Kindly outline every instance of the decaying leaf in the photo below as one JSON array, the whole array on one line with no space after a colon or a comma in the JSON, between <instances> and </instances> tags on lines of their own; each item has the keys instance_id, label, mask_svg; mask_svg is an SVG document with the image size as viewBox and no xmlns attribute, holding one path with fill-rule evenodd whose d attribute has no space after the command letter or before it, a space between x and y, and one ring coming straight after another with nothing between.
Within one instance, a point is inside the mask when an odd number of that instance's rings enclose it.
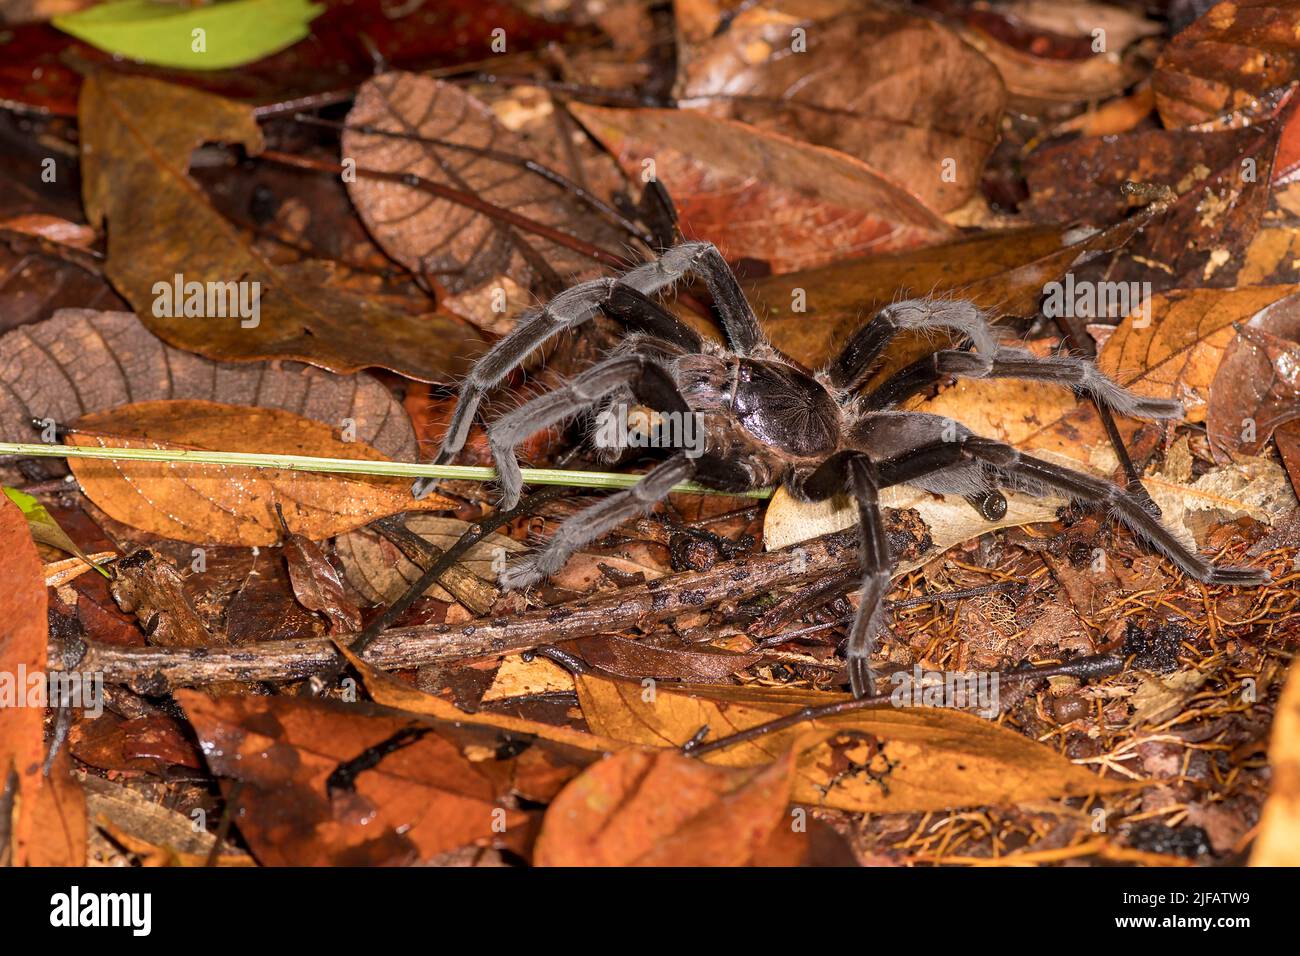
<instances>
[{"instance_id":1,"label":"decaying leaf","mask_svg":"<svg viewBox=\"0 0 1300 956\"><path fill-rule=\"evenodd\" d=\"M153 332L171 344L218 360L294 359L346 374L368 366L382 366L423 381L446 381L463 373L478 350L476 338L464 325L443 314L407 315L341 289L333 280L329 263L312 260L276 265L264 257L245 234L215 211L187 172L192 151L210 140L242 144L254 155L264 148L252 108L205 93L153 80L96 73L84 83L79 104L84 202L90 223L105 228L109 239L105 273ZM197 300L185 287L199 282Z\"/></svg>"},{"instance_id":2,"label":"decaying leaf","mask_svg":"<svg viewBox=\"0 0 1300 956\"><path fill-rule=\"evenodd\" d=\"M555 168L556 158L540 154L533 144L502 126L487 105L453 84L411 73L389 72L365 82L358 92L342 141L343 154L361 167L417 176L444 184L615 253L621 252L625 237L565 189L517 165L473 152L410 138L416 136L504 154ZM507 332L519 310L534 303L529 291L537 278L539 262L567 282L599 273L598 264L566 247L410 186L362 176L348 183L348 191L367 227L386 251L413 272L457 294L448 307L494 332ZM490 297L465 295L492 283L513 294L494 307ZM406 135L402 138L373 133L372 128Z\"/></svg>"},{"instance_id":3,"label":"decaying leaf","mask_svg":"<svg viewBox=\"0 0 1300 956\"><path fill-rule=\"evenodd\" d=\"M1239 335L1230 341L1210 388L1206 426L1213 448L1220 452L1258 454L1279 426L1300 416L1300 297L1292 293L1268 305L1237 327Z\"/></svg>"},{"instance_id":4,"label":"decaying leaf","mask_svg":"<svg viewBox=\"0 0 1300 956\"><path fill-rule=\"evenodd\" d=\"M725 254L763 261L773 273L782 273L818 266L849 255L886 252L948 240L954 232L944 221L901 186L852 157L728 120L682 110L620 110L575 104L572 111L617 158L630 178L643 174L649 161L677 205L682 227L691 238L712 240Z\"/></svg>"},{"instance_id":5,"label":"decaying leaf","mask_svg":"<svg viewBox=\"0 0 1300 956\"><path fill-rule=\"evenodd\" d=\"M892 10L839 0L769 0L742 7L718 32L686 55L676 89L683 106L736 120L855 156L941 212L961 206L975 191L985 159L995 144L1006 94L995 67L940 23Z\"/></svg>"},{"instance_id":6,"label":"decaying leaf","mask_svg":"<svg viewBox=\"0 0 1300 956\"><path fill-rule=\"evenodd\" d=\"M1239 0L1235 2L1213 4L1201 18L1171 40L1160 58L1153 79L1159 112L1166 126L1184 126L1205 122L1235 110L1256 107L1265 93L1294 81L1300 74L1300 6L1291 0Z\"/></svg>"},{"instance_id":7,"label":"decaying leaf","mask_svg":"<svg viewBox=\"0 0 1300 956\"><path fill-rule=\"evenodd\" d=\"M346 592L340 575L318 544L299 534L290 533L285 536L284 553L295 596L304 607L324 614L329 621L333 633L354 633L361 630L362 618L360 610Z\"/></svg>"},{"instance_id":8,"label":"decaying leaf","mask_svg":"<svg viewBox=\"0 0 1300 956\"><path fill-rule=\"evenodd\" d=\"M289 529L314 540L330 537L389 514L407 510L434 510L448 507L447 500L435 495L414 501L408 479L324 474L171 462L71 459L72 471L93 501L118 521L171 538L201 544L266 545L278 542L282 529L274 506L280 505ZM340 441L330 427L275 409L260 409L198 401L160 401L138 403L81 418L69 443L97 447L172 447L374 460L385 460L379 452L360 442Z\"/></svg>"},{"instance_id":9,"label":"decaying leaf","mask_svg":"<svg viewBox=\"0 0 1300 956\"><path fill-rule=\"evenodd\" d=\"M344 865L408 863L493 836L498 819L511 827L522 820L522 815L499 804L491 782L448 741L411 725L411 720L389 715L368 715L360 710L317 699L282 697L227 697L218 699L183 690L176 695L197 732L208 764L216 775L242 781L237 819L240 830L262 865ZM332 776L340 764L355 760L371 751L381 759L342 782ZM384 744L401 743L385 752Z\"/></svg>"},{"instance_id":10,"label":"decaying leaf","mask_svg":"<svg viewBox=\"0 0 1300 956\"><path fill-rule=\"evenodd\" d=\"M218 363L167 345L154 336L133 313L62 308L44 322L20 327L0 337L0 440L19 442L33 441L30 419L65 424L85 414L102 412L127 403L169 399L192 399L276 408L341 428L351 421L357 438L396 460L415 460L417 448L409 417L387 389L370 375L336 376L296 362L231 364Z\"/></svg>"},{"instance_id":11,"label":"decaying leaf","mask_svg":"<svg viewBox=\"0 0 1300 956\"><path fill-rule=\"evenodd\" d=\"M808 729L840 731L837 737L803 751L798 758L792 799L797 802L863 812L889 812L933 810L1113 791L1117 786L1064 759L1055 751L1006 728L961 711L939 708L897 708L888 706L801 725L706 755L701 759L720 766L743 767L768 764L780 759ZM644 746L680 746L708 727L707 742L800 710L845 699L842 695L790 689L699 686L684 692L579 674L576 681L583 713L594 732Z\"/></svg>"},{"instance_id":12,"label":"decaying leaf","mask_svg":"<svg viewBox=\"0 0 1300 956\"><path fill-rule=\"evenodd\" d=\"M922 565L949 548L991 530L1053 520L1063 502L1059 499L1036 499L1020 493L1007 493L1007 514L999 521L991 524L963 499L957 496L942 497L912 488L898 486L881 491L879 504L886 509L915 509L925 526L932 545L919 557L896 565L894 575L900 575ZM858 507L846 498L839 497L816 503L800 502L781 487L774 495L764 515L764 545L769 550L784 548L821 535L851 527L858 523Z\"/></svg>"},{"instance_id":13,"label":"decaying leaf","mask_svg":"<svg viewBox=\"0 0 1300 956\"><path fill-rule=\"evenodd\" d=\"M779 826L788 825L787 806L795 757L791 751L758 771L712 766L675 753L627 750L594 764L564 789L548 809L535 850L534 863L540 866L739 866L754 862Z\"/></svg>"}]
</instances>

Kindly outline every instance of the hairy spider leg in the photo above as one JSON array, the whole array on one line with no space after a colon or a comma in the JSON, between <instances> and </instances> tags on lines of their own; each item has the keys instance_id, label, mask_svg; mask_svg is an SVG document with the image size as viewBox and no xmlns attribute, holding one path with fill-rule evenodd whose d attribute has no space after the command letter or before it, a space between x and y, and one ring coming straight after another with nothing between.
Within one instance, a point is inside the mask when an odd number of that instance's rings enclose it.
<instances>
[{"instance_id":1,"label":"hairy spider leg","mask_svg":"<svg viewBox=\"0 0 1300 956\"><path fill-rule=\"evenodd\" d=\"M977 379L1019 379L1059 385L1090 396L1121 414L1148 419L1175 419L1184 416L1181 402L1141 396L1117 384L1088 361L1074 356L1056 355L1041 357L1022 349L1000 348L990 356L959 350L942 350L921 358L893 375L861 400L862 406L872 411L894 407L948 375Z\"/></svg>"},{"instance_id":2,"label":"hairy spider leg","mask_svg":"<svg viewBox=\"0 0 1300 956\"><path fill-rule=\"evenodd\" d=\"M858 609L849 632L846 653L846 662L852 691L855 697L872 696L876 690L870 661L884 616L884 598L889 589L893 561L878 500L879 481L876 468L864 454L847 460L849 483L859 511L862 573L862 584Z\"/></svg>"},{"instance_id":3,"label":"hairy spider leg","mask_svg":"<svg viewBox=\"0 0 1300 956\"><path fill-rule=\"evenodd\" d=\"M679 403L677 410L684 410L687 406L677 393L670 374L650 354L633 352L605 359L556 389L538 396L492 423L488 430L489 441L503 491L500 508L508 510L517 505L522 491L523 481L514 449L529 436L588 409L612 392L629 387L636 393L639 380L649 377L656 392L676 397Z\"/></svg>"},{"instance_id":4,"label":"hairy spider leg","mask_svg":"<svg viewBox=\"0 0 1300 956\"><path fill-rule=\"evenodd\" d=\"M948 331L962 335L970 341L978 354L991 355L997 351L997 336L984 314L972 303L960 300L910 299L884 307L854 333L823 372L833 388L850 391L859 387L870 374L876 362L893 339L902 331L913 330L928 332Z\"/></svg>"},{"instance_id":5,"label":"hairy spider leg","mask_svg":"<svg viewBox=\"0 0 1300 956\"><path fill-rule=\"evenodd\" d=\"M477 408L486 392L498 384L533 351L560 332L577 327L609 307L615 289L622 285L648 296L669 288L692 272L702 276L714 297L729 344L741 355L766 345L761 328L725 261L710 242L687 242L669 249L657 259L630 270L618 279L593 279L560 293L539 309L524 313L514 330L494 345L470 370L462 384L449 427L434 464L445 464L451 461L464 445ZM417 479L411 491L418 499L436 487L437 479ZM633 313L633 321L646 321L644 314ZM611 315L621 319L627 313Z\"/></svg>"},{"instance_id":6,"label":"hairy spider leg","mask_svg":"<svg viewBox=\"0 0 1300 956\"><path fill-rule=\"evenodd\" d=\"M631 518L646 514L678 484L694 475L695 465L684 453L678 453L652 468L632 487L609 496L567 519L540 551L507 567L500 575L499 582L504 588L513 590L527 587L558 572L575 551L600 538Z\"/></svg>"}]
</instances>

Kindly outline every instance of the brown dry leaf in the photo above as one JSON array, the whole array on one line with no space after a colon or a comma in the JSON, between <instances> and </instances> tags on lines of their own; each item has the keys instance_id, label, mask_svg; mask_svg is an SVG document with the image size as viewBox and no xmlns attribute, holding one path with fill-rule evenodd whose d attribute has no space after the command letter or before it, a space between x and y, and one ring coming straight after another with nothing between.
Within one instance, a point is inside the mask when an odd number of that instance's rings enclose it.
<instances>
[{"instance_id":1,"label":"brown dry leaf","mask_svg":"<svg viewBox=\"0 0 1300 956\"><path fill-rule=\"evenodd\" d=\"M1260 146L1261 133L1255 126L1211 131L1187 130L1144 130L1121 136L1103 135L1051 144L1035 151L1025 160L1025 176L1032 198L1025 208L1035 221L1049 223L1081 220L1098 226L1120 219L1131 208L1120 188L1128 181L1171 187L1179 195L1216 186L1210 177L1227 169L1240 179L1241 159ZM1207 228L1223 224L1209 221Z\"/></svg>"},{"instance_id":2,"label":"brown dry leaf","mask_svg":"<svg viewBox=\"0 0 1300 956\"><path fill-rule=\"evenodd\" d=\"M1043 798L1112 791L1121 787L1071 763L1051 749L980 717L951 709L885 707L804 724L703 756L705 763L736 767L765 765L780 759L809 729L838 731L837 739L819 743L798 755L793 801L859 812L908 812L1015 803ZM848 699L843 695L797 690L718 685L678 691L580 674L575 680L584 715L594 732L642 746L679 747L708 726L707 742L800 710Z\"/></svg>"},{"instance_id":3,"label":"brown dry leaf","mask_svg":"<svg viewBox=\"0 0 1300 956\"><path fill-rule=\"evenodd\" d=\"M194 727L212 773L245 782L237 798L239 829L261 865L375 865L407 863L493 837L498 819L508 827L521 822L524 814L502 807L491 783L454 745L397 715L377 714L319 699L280 697L227 697L214 699L192 690L175 694ZM414 730L414 738L355 776L353 789L326 786L337 767L388 741L399 742Z\"/></svg>"},{"instance_id":4,"label":"brown dry leaf","mask_svg":"<svg viewBox=\"0 0 1300 956\"><path fill-rule=\"evenodd\" d=\"M1155 297L1150 303L1150 322L1137 312L1122 322L1098 355L1097 366L1120 384L1143 395L1182 400L1190 422L1205 422L1211 387L1225 350L1236 334L1233 326L1297 290L1295 285L1228 290L1197 289L1177 291Z\"/></svg>"},{"instance_id":5,"label":"brown dry leaf","mask_svg":"<svg viewBox=\"0 0 1300 956\"><path fill-rule=\"evenodd\" d=\"M346 592L341 576L320 547L314 542L299 534L288 533L283 544L284 555L295 596L304 607L322 614L330 621L331 633L356 633L362 629L362 616L359 608Z\"/></svg>"},{"instance_id":6,"label":"brown dry leaf","mask_svg":"<svg viewBox=\"0 0 1300 956\"><path fill-rule=\"evenodd\" d=\"M335 547L348 581L366 600L375 603L391 604L422 576L422 570L382 534L368 528L358 528L338 536ZM449 578L457 574L469 574L482 581L494 581L500 569L498 555L503 549L507 560L527 549L526 545L502 534L494 534L474 545L444 577ZM429 514L417 514L406 517L405 525L408 530L444 551L454 545L470 526L466 521ZM439 600L454 601L455 597L435 583L424 593Z\"/></svg>"},{"instance_id":7,"label":"brown dry leaf","mask_svg":"<svg viewBox=\"0 0 1300 956\"><path fill-rule=\"evenodd\" d=\"M673 679L696 683L717 682L756 663L762 658L762 653L740 653L708 648L656 647L642 641L633 641L614 634L579 639L575 642L579 656L589 664L609 673L639 680L646 678Z\"/></svg>"},{"instance_id":8,"label":"brown dry leaf","mask_svg":"<svg viewBox=\"0 0 1300 956\"><path fill-rule=\"evenodd\" d=\"M29 419L66 423L88 413L104 411L127 403L166 399L194 399L277 408L341 428L351 421L357 438L396 460L416 460L417 446L409 417L387 388L369 374L341 377L293 362L234 364L218 363L164 344L131 313L62 308L44 322L23 326L0 337L0 440L22 442L33 440Z\"/></svg>"},{"instance_id":9,"label":"brown dry leaf","mask_svg":"<svg viewBox=\"0 0 1300 956\"><path fill-rule=\"evenodd\" d=\"M1239 453L1258 454L1279 426L1300 416L1300 296L1293 294L1280 299L1265 307L1239 327L1239 335L1232 339L1210 387L1207 420L1207 432L1213 448L1231 455Z\"/></svg>"},{"instance_id":10,"label":"brown dry leaf","mask_svg":"<svg viewBox=\"0 0 1300 956\"><path fill-rule=\"evenodd\" d=\"M1206 122L1231 111L1254 108L1265 94L1300 78L1300 4L1292 0L1239 0L1212 6L1202 17L1170 40L1157 64L1153 79L1159 113L1166 127L1174 127Z\"/></svg>"},{"instance_id":11,"label":"brown dry leaf","mask_svg":"<svg viewBox=\"0 0 1300 956\"><path fill-rule=\"evenodd\" d=\"M338 537L336 549L348 580L367 600L378 603L393 603L423 574L419 567L384 536L368 528L359 528ZM602 570L602 565L627 575L642 574L649 580L663 575L663 569L625 557L579 551L549 580L555 588L586 594L613 586ZM474 545L456 566L443 575L443 581L468 576L480 583L495 581L502 567L502 560L510 561L528 549L527 545L501 534L494 534ZM409 516L405 523L407 528L441 550L446 550L455 544L470 527L469 523L458 519L425 514ZM426 595L445 601L460 600L436 583L426 591Z\"/></svg>"},{"instance_id":12,"label":"brown dry leaf","mask_svg":"<svg viewBox=\"0 0 1300 956\"><path fill-rule=\"evenodd\" d=\"M406 315L344 290L333 280L331 263L312 259L280 266L263 257L251 238L215 211L188 172L191 151L210 141L242 144L254 156L264 148L252 108L207 93L154 80L99 72L85 80L79 102L84 204L90 224L105 229L108 239L105 273L151 330L172 345L219 360L294 359L344 373L378 365L423 381L449 381L464 373L482 344L468 327L447 315ZM185 282L260 283L260 316L255 326L244 327L241 317L156 315L159 282L170 286L178 274Z\"/></svg>"},{"instance_id":13,"label":"brown dry leaf","mask_svg":"<svg viewBox=\"0 0 1300 956\"><path fill-rule=\"evenodd\" d=\"M1040 110L1045 105L1105 99L1122 91L1144 75L1139 65L1119 57L1118 47L1110 51L1082 57L1049 57L1018 49L977 27L962 31L962 39L987 57L1000 74L1009 94L1015 98L1014 105L1039 105Z\"/></svg>"},{"instance_id":14,"label":"brown dry leaf","mask_svg":"<svg viewBox=\"0 0 1300 956\"><path fill-rule=\"evenodd\" d=\"M507 332L518 309L534 304L529 292L536 282L539 260L567 283L599 273L599 265L572 250L413 187L360 175L347 188L363 221L386 252L406 267L457 295L448 307L495 333ZM627 238L566 190L518 166L444 146L349 129L342 136L342 153L360 167L418 176L459 190L619 254ZM556 169L560 164L529 141L503 127L487 105L453 84L411 73L389 72L363 83L347 119L348 124L441 140L506 154ZM512 292L506 310L492 310L488 296L465 296L492 282Z\"/></svg>"},{"instance_id":15,"label":"brown dry leaf","mask_svg":"<svg viewBox=\"0 0 1300 956\"><path fill-rule=\"evenodd\" d=\"M9 845L0 847L0 858L18 866L84 866L86 842L85 794L72 778L70 761L65 750L52 764L48 778L41 772L46 753L44 738L47 662L47 593L42 574L42 564L20 508L6 497L0 494L0 553L5 556L5 584L0 590L0 693L0 796L0 807L11 807L12 819L0 825L0 831L9 834ZM40 699L32 698L29 684L34 679L41 683Z\"/></svg>"},{"instance_id":16,"label":"brown dry leaf","mask_svg":"<svg viewBox=\"0 0 1300 956\"><path fill-rule=\"evenodd\" d=\"M1270 793L1264 806L1250 861L1251 866L1300 866L1300 673L1293 665L1277 706L1272 726L1269 759L1272 775Z\"/></svg>"},{"instance_id":17,"label":"brown dry leaf","mask_svg":"<svg viewBox=\"0 0 1300 956\"><path fill-rule=\"evenodd\" d=\"M791 750L763 769L745 770L712 766L676 753L627 750L594 764L570 783L548 808L534 852L535 866L741 866L754 863L779 826L790 825L787 812L795 754Z\"/></svg>"},{"instance_id":18,"label":"brown dry leaf","mask_svg":"<svg viewBox=\"0 0 1300 956\"><path fill-rule=\"evenodd\" d=\"M759 311L766 331L777 346L810 367L820 366L844 340L882 306L906 298L940 293L969 299L982 308L1001 314L1030 315L1037 311L1046 283L1057 280L1074 265L1094 254L1119 248L1150 220L1150 213L1143 212L1100 232L1088 233L1057 227L997 232L924 249L846 261L811 270L763 279L753 284L750 297Z\"/></svg>"},{"instance_id":19,"label":"brown dry leaf","mask_svg":"<svg viewBox=\"0 0 1300 956\"><path fill-rule=\"evenodd\" d=\"M614 154L630 177L640 177L653 161L653 174L664 183L678 208L681 224L689 237L713 241L725 255L763 261L775 274L813 267L850 255L862 255L932 244L952 237L952 228L903 188L852 157L738 123L686 110L623 110L573 104L572 113Z\"/></svg>"},{"instance_id":20,"label":"brown dry leaf","mask_svg":"<svg viewBox=\"0 0 1300 956\"><path fill-rule=\"evenodd\" d=\"M681 105L841 151L860 160L919 197L930 208L943 212L961 207L976 191L985 160L997 142L1006 93L996 68L939 22L882 8L864 7L849 0L771 0L742 8L722 29L695 49L685 52L676 91ZM807 48L802 53L794 50L796 28L801 31Z\"/></svg>"},{"instance_id":21,"label":"brown dry leaf","mask_svg":"<svg viewBox=\"0 0 1300 956\"><path fill-rule=\"evenodd\" d=\"M90 774L83 776L89 817L100 827L111 826L114 838L125 845L123 837L137 841L142 851L145 846L160 848L177 856L181 860L196 857L205 861L215 842L214 835L203 829L196 831L191 817L153 802L134 790ZM222 845L218 865L246 865L252 861L247 855L227 845Z\"/></svg>"},{"instance_id":22,"label":"brown dry leaf","mask_svg":"<svg viewBox=\"0 0 1300 956\"><path fill-rule=\"evenodd\" d=\"M335 646L362 678L367 691L375 702L385 706L461 725L490 728L524 736L536 737L554 743L593 753L613 752L626 746L622 741L582 732L568 728L490 712L468 713L450 702L422 691L364 663L340 642L335 640Z\"/></svg>"},{"instance_id":23,"label":"brown dry leaf","mask_svg":"<svg viewBox=\"0 0 1300 956\"><path fill-rule=\"evenodd\" d=\"M274 506L280 504L289 529L314 540L328 538L392 513L409 510L435 510L450 507L446 499L434 494L418 502L411 497L409 480L180 463L71 459L73 473L94 502L116 520L173 539L196 543L258 546L276 544L282 531ZM277 409L261 409L185 400L136 403L80 419L68 442L91 447L173 447L386 461L379 452L360 442L341 442L330 427Z\"/></svg>"}]
</instances>

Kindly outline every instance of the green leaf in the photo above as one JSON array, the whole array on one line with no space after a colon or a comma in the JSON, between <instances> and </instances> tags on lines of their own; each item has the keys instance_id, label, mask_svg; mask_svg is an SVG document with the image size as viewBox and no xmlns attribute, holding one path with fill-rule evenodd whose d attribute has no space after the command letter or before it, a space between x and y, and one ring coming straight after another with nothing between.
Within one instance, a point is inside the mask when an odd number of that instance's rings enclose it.
<instances>
[{"instance_id":1,"label":"green leaf","mask_svg":"<svg viewBox=\"0 0 1300 956\"><path fill-rule=\"evenodd\" d=\"M110 574L99 565L91 561L63 530L44 506L34 497L20 490L7 486L0 486L4 494L17 505L27 519L29 529L34 540L78 557L107 578L111 578Z\"/></svg>"},{"instance_id":2,"label":"green leaf","mask_svg":"<svg viewBox=\"0 0 1300 956\"><path fill-rule=\"evenodd\" d=\"M195 7L143 0L116 0L52 20L54 26L103 51L155 65L192 70L215 70L235 67L256 61L298 42L308 34L308 24L325 9L306 0L233 0Z\"/></svg>"}]
</instances>

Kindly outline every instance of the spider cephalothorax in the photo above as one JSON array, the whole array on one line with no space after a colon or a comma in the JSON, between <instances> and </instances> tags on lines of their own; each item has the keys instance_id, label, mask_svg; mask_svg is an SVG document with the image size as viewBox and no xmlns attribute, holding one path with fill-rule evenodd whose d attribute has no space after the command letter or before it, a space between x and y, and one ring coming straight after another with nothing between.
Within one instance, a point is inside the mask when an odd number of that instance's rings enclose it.
<instances>
[{"instance_id":1,"label":"spider cephalothorax","mask_svg":"<svg viewBox=\"0 0 1300 956\"><path fill-rule=\"evenodd\" d=\"M437 461L445 464L461 449L481 397L546 340L603 312L624 325L629 335L610 355L561 387L531 400L488 426L507 508L518 503L523 483L513 449L529 435L583 412L628 399L666 414L693 415L702 423L703 444L693 449L678 449L628 490L611 495L565 522L542 550L507 569L500 578L505 587L522 588L556 572L576 550L653 506L681 481L692 479L723 491L744 491L782 482L797 498L816 502L846 491L858 502L864 587L846 648L850 683L856 696L873 692L870 662L892 564L877 499L879 489L899 484L966 496L992 519L1007 508L1000 489L1059 495L1103 506L1195 579L1213 584L1258 585L1268 577L1252 569L1216 567L1188 550L1153 515L1146 500L1110 482L1021 453L1008 444L976 436L952 418L895 410L902 401L949 375L1035 380L1071 388L1128 415L1151 418L1181 418L1180 403L1141 397L1116 385L1085 360L1065 355L1044 357L1000 345L984 315L968 301L906 300L883 309L857 331L827 367L813 373L769 344L726 262L710 243L686 242L617 279L596 279L571 288L526 316L470 370ZM704 277L723 321L727 347L706 340L650 298L692 272ZM939 348L865 392L863 385L895 335L904 329L951 333L964 343L963 348ZM417 482L417 497L432 484Z\"/></svg>"}]
</instances>

